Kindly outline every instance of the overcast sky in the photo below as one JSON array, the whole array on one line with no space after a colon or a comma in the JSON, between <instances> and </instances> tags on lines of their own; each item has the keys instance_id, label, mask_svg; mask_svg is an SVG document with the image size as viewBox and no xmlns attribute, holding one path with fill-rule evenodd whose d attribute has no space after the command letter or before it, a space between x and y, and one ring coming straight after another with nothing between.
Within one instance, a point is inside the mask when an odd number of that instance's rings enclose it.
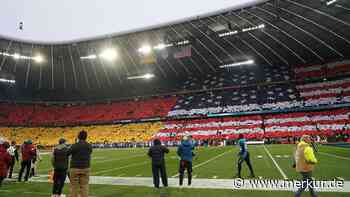
<instances>
[{"instance_id":1,"label":"overcast sky","mask_svg":"<svg viewBox=\"0 0 350 197\"><path fill-rule=\"evenodd\" d=\"M92 38L104 35L129 31L179 20L233 7L240 7L260 0L1 0L0 7L0 35L21 40L41 42L62 42ZM21 20L24 24L22 32L18 28Z\"/></svg>"}]
</instances>

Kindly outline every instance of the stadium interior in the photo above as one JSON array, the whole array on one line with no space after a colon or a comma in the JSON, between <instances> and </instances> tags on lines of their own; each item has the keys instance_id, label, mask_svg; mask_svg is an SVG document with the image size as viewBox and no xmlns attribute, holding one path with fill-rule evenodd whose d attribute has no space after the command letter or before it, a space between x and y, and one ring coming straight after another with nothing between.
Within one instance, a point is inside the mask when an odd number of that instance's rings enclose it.
<instances>
[{"instance_id":1,"label":"stadium interior","mask_svg":"<svg viewBox=\"0 0 350 197\"><path fill-rule=\"evenodd\" d=\"M350 163L350 0L267 0L244 8L222 11L202 17L125 34L115 35L69 43L55 44L28 42L0 37L0 138L15 142L20 145L30 138L43 155L38 167L39 177L34 177L29 184L21 186L8 181L0 191L0 196L13 196L17 190L20 196L48 196L51 151L61 138L67 139L67 144L74 144L80 131L85 130L89 136L87 140L94 148L90 184L92 196L217 196L272 196L268 189L245 188L237 190L230 188L237 163L235 156L238 152L237 141L242 133L247 141L254 144L248 146L257 179L299 179L298 174L291 167L294 148L302 136L312 136L318 144L314 152L320 163L314 173L315 179L330 180L334 178L344 181L343 189L320 191L321 196L350 196L350 176L348 168ZM151 168L146 154L154 139L158 139L171 150L166 159L168 176L174 179L178 177L176 148L185 136L190 136L197 146L198 159L193 160L193 188L178 190L177 181L169 182L169 190L152 190ZM294 189L271 189L276 196L294 196ZM110 177L122 180L120 184L108 181ZM69 183L63 192L68 193ZM248 170L244 168L243 173L248 175Z\"/></svg>"}]
</instances>

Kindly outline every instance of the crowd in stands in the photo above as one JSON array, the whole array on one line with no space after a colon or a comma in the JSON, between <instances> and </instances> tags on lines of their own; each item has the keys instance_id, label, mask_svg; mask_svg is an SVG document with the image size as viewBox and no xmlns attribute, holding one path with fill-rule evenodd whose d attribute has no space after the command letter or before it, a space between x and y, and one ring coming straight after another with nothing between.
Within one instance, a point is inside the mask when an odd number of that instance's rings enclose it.
<instances>
[{"instance_id":1,"label":"crowd in stands","mask_svg":"<svg viewBox=\"0 0 350 197\"><path fill-rule=\"evenodd\" d=\"M88 141L95 144L108 144L122 142L142 142L151 140L152 136L160 130L162 126L162 122L155 122L151 123L126 124L104 125L87 126L65 127L32 127L28 128L24 127L0 127L0 132L2 136L8 139L16 141L18 143L22 143L27 139L31 139L38 144L46 146L54 146L61 137L67 139L67 143L73 144L77 135L81 130L86 130L89 136Z\"/></svg>"},{"instance_id":2,"label":"crowd in stands","mask_svg":"<svg viewBox=\"0 0 350 197\"><path fill-rule=\"evenodd\" d=\"M342 75L346 75L350 74L350 61L348 60L342 60L344 61L340 61L329 63L318 65L312 65L314 64L308 65L302 65L296 66L294 70L295 74L297 80L303 81L306 79L313 79L328 78L337 76Z\"/></svg>"},{"instance_id":3,"label":"crowd in stands","mask_svg":"<svg viewBox=\"0 0 350 197\"><path fill-rule=\"evenodd\" d=\"M212 115L220 113L249 112L264 112L264 110L282 111L286 109L302 109L309 107L329 106L336 104L350 104L350 78L345 76L330 78L347 73L350 61L343 61L324 65L298 66L292 71L287 67L270 67L266 66L241 68L231 68L223 72L205 75L200 78L191 76L183 85L184 90L201 90L175 96L149 98L90 105L70 105L66 106L35 104L31 105L13 104L4 103L0 105L0 125L15 126L0 128L1 134L20 143L26 139L31 138L40 144L49 145L54 145L61 136L67 139L69 143L73 143L78 131L85 130L89 133L89 141L96 144L121 142L123 143L148 141L154 137L159 137L164 140L173 140L187 132L199 139L210 137L217 138L234 138L241 133L249 134L248 138L259 138L273 136L288 136L318 133L329 135L335 132L348 132L349 110L331 110L324 112L313 112L283 113L279 115L260 115L212 119L188 120L171 120L180 116L201 116ZM118 121L147 119L161 116L163 122L131 124L117 124ZM83 124L92 125L97 123L106 125L99 126L78 126ZM73 127L56 127L61 125ZM312 80L299 80L303 78ZM39 127L48 125L50 127ZM29 127L19 127L20 125Z\"/></svg>"},{"instance_id":4,"label":"crowd in stands","mask_svg":"<svg viewBox=\"0 0 350 197\"><path fill-rule=\"evenodd\" d=\"M211 80L192 78L192 81L186 81L192 87L207 89L209 91L188 95L180 96L176 104L168 114L169 117L178 116L185 116L202 115L222 113L246 112L268 110L281 110L295 108L314 107L337 104L350 103L350 78L345 75L350 73L350 61L342 61L321 65L305 65L295 68L293 73L286 67L277 68L269 67L263 67L265 72L259 75L253 72L249 72L241 75L226 73L226 81L222 77L218 79L212 77ZM219 90L215 89L221 80L220 86L224 84L226 88ZM247 78L252 80L247 86L246 82ZM202 87L197 84L208 84ZM227 82L232 80L232 84ZM235 83L237 80L240 84Z\"/></svg>"},{"instance_id":5,"label":"crowd in stands","mask_svg":"<svg viewBox=\"0 0 350 197\"><path fill-rule=\"evenodd\" d=\"M348 69L350 61L342 61L323 65L308 65L298 66L293 70L285 66L276 67L268 66L237 67L198 77L191 76L183 83L182 90L187 90L187 94L181 94L176 96L160 97L138 100L133 100L87 105L71 105L67 106L35 104L31 105L0 104L0 124L7 125L28 125L32 126L93 124L98 123L107 123L125 120L135 120L159 117L171 117L216 114L221 113L252 112L266 110L279 110L336 104L350 103L350 79L346 77L326 80L322 79L331 76L344 75ZM311 79L311 78L321 80L316 82L298 79Z\"/></svg>"},{"instance_id":6,"label":"crowd in stands","mask_svg":"<svg viewBox=\"0 0 350 197\"><path fill-rule=\"evenodd\" d=\"M350 109L338 109L334 110L331 110L319 112L302 112L267 115L260 115L224 118L217 118L193 120L169 121L164 123L164 128L156 136L163 140L167 141L180 139L184 135L192 135L194 139L236 139L238 135L242 133L245 134L247 139L259 139L268 138L301 136L305 134L312 135L332 136L339 134L350 134L350 121L349 117L350 113Z\"/></svg>"},{"instance_id":7,"label":"crowd in stands","mask_svg":"<svg viewBox=\"0 0 350 197\"><path fill-rule=\"evenodd\" d=\"M30 125L34 126L39 125L68 125L86 123L113 122L113 121L120 120L141 119L145 118L164 117L176 101L176 97L161 98L152 98L144 100L137 100L117 102L113 102L109 104L78 105L74 106L65 106L27 105L0 104L0 124L11 125Z\"/></svg>"},{"instance_id":8,"label":"crowd in stands","mask_svg":"<svg viewBox=\"0 0 350 197\"><path fill-rule=\"evenodd\" d=\"M239 134L244 134L247 139L258 139L282 137L291 137L300 136L306 134L310 135L331 136L342 134L350 135L350 109L337 109L318 112L301 112L266 115L255 115L236 117L208 118L198 119L173 120L161 122L138 123L128 124L103 125L68 127L34 127L30 128L18 127L0 127L2 137L21 143L27 139L31 139L38 144L45 146L52 146L57 143L58 139L63 138L67 139L67 143L73 144L77 135L81 130L85 130L89 135L88 141L93 144L104 145L116 145L111 147L133 147L136 143L149 142L156 137L164 141L176 141L180 139L185 135L191 135L195 140L218 139L237 139Z\"/></svg>"}]
</instances>

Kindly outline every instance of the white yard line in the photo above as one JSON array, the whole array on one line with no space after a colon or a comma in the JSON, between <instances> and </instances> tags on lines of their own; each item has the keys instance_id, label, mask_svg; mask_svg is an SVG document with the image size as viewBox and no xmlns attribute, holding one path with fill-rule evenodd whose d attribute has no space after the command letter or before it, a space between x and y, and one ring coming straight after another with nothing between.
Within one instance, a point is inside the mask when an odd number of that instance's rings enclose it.
<instances>
[{"instance_id":1,"label":"white yard line","mask_svg":"<svg viewBox=\"0 0 350 197\"><path fill-rule=\"evenodd\" d=\"M105 170L98 171L92 174L97 175L102 174L108 172L115 171L131 167L145 165L147 163L149 163L149 161L144 161L146 162L139 163L128 165L122 166L117 168L113 168Z\"/></svg>"},{"instance_id":2,"label":"white yard line","mask_svg":"<svg viewBox=\"0 0 350 197\"><path fill-rule=\"evenodd\" d=\"M346 157L338 156L336 155L323 152L317 152L320 154L330 156L336 158L350 161L350 158Z\"/></svg>"},{"instance_id":3,"label":"white yard line","mask_svg":"<svg viewBox=\"0 0 350 197\"><path fill-rule=\"evenodd\" d=\"M284 179L288 179L288 178L281 168L280 167L269 151L264 144L263 146L266 152L274 164L275 166L278 170Z\"/></svg>"},{"instance_id":4,"label":"white yard line","mask_svg":"<svg viewBox=\"0 0 350 197\"><path fill-rule=\"evenodd\" d=\"M248 182L244 183L241 188L234 188L234 179L208 179L201 178L195 179L192 183L191 188L216 189L222 189L247 190L251 191L252 190L275 191L296 191L297 188L293 187L293 183L290 179L290 184L284 187L273 187L266 185L257 186L250 183L248 179L244 179ZM154 187L152 177L114 177L94 176L90 176L90 184L94 185L114 185L133 186L137 186ZM336 188L318 188L317 191L322 192L350 192L350 181L344 181L344 187ZM168 178L169 187L174 188L178 188L179 186L177 178ZM47 182L47 178L40 180L30 180L30 182ZM285 180L277 180L281 185L285 184ZM9 191L14 192L20 193L21 192L17 191ZM7 190L3 193L8 192Z\"/></svg>"},{"instance_id":5,"label":"white yard line","mask_svg":"<svg viewBox=\"0 0 350 197\"><path fill-rule=\"evenodd\" d=\"M228 150L230 151L226 151L222 153L207 160L194 166L193 165L193 169L195 169L204 165L205 165L210 162L228 153L232 151L233 150ZM172 178L178 177L179 175L178 173L174 175L173 174Z\"/></svg>"}]
</instances>

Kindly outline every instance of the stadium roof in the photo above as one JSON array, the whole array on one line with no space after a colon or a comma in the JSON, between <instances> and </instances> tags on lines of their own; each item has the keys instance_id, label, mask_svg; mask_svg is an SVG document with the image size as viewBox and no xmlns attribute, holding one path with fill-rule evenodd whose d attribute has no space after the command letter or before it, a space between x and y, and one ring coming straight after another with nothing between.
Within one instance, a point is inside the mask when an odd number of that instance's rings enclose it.
<instances>
[{"instance_id":1,"label":"stadium roof","mask_svg":"<svg viewBox=\"0 0 350 197\"><path fill-rule=\"evenodd\" d=\"M99 90L110 96L131 95L143 94L144 89L154 93L166 83L174 83L190 75L203 75L221 70L223 66L249 60L253 60L257 65L261 64L275 66L285 65L292 66L301 64L320 63L340 59L348 59L350 55L350 2L346 0L329 1L321 0L271 0L259 4L237 9L227 10L204 17L188 20L178 23L165 25L144 31L138 31L99 39L63 44L40 44L4 39L0 39L0 49L4 55L0 55L0 67L2 71L13 75L16 80L17 87L33 92L33 90L51 90L53 100L63 91L89 92ZM151 73L156 77L146 83L142 80L129 80L130 77L151 76ZM136 88L142 89L140 93Z\"/></svg>"},{"instance_id":2,"label":"stadium roof","mask_svg":"<svg viewBox=\"0 0 350 197\"><path fill-rule=\"evenodd\" d=\"M236 9L250 5L264 0L226 0L206 1L192 0L194 1L180 0L174 1L152 0L130 0L121 2L113 0L107 0L101 1L93 0L86 2L86 0L66 0L54 1L36 0L32 1L24 0L4 0L0 7L0 24L2 25L0 35L10 39L40 43L45 43L49 44L74 42L83 40L99 38L114 35L124 34L130 32L140 31L168 24L176 23L200 16L211 14L225 10ZM23 22L22 29L19 29L19 23Z\"/></svg>"}]
</instances>

